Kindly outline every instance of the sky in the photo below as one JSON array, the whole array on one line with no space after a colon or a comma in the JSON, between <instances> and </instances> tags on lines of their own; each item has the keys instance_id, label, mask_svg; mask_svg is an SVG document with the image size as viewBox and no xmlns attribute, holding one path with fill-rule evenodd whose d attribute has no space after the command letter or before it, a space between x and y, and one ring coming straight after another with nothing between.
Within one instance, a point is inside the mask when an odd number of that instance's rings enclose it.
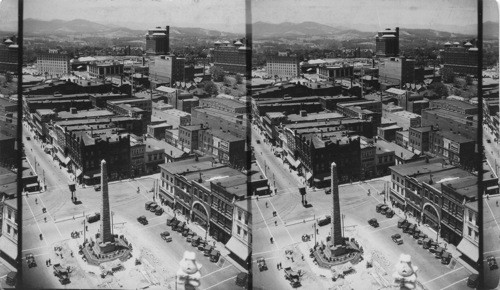
<instances>
[{"instance_id":1,"label":"sky","mask_svg":"<svg viewBox=\"0 0 500 290\"><path fill-rule=\"evenodd\" d=\"M24 0L24 18L33 18L43 20L60 19L64 20L83 19L105 24L115 24L135 29L145 29L166 25L186 27L198 27L231 32L245 33L245 0L115 0ZM12 2L17 0L2 0Z\"/></svg>"},{"instance_id":2,"label":"sky","mask_svg":"<svg viewBox=\"0 0 500 290\"><path fill-rule=\"evenodd\" d=\"M472 0L305 0L24 0L24 17L45 20L59 19L70 20L79 18L106 24L110 24L144 30L152 27L169 25L174 26L208 28L222 31L243 33L245 29L246 5L245 1L251 1L251 10L252 22L262 21L274 23L314 21L320 23L368 31L390 27L424 28L441 29L450 26L476 25L477 21L477 2ZM0 0L0 29L17 21L17 0ZM484 20L498 22L498 7L495 0L484 0Z\"/></svg>"},{"instance_id":3,"label":"sky","mask_svg":"<svg viewBox=\"0 0 500 290\"><path fill-rule=\"evenodd\" d=\"M328 25L335 24L350 28L356 29L358 25L363 27L369 25L380 29L397 26L411 28L434 28L438 25L475 25L477 21L477 2L472 0L348 0L252 0L252 14L253 22L260 21L274 23L279 23L287 21L297 23L307 21L312 21ZM485 15L483 17L485 21L493 21L498 22L498 8L494 0L484 0Z\"/></svg>"}]
</instances>

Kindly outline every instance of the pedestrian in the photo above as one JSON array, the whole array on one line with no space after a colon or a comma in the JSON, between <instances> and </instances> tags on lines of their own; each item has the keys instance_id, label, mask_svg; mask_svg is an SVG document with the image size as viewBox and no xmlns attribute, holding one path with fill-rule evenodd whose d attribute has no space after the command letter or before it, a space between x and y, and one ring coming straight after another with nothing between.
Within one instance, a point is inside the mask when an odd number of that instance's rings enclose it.
<instances>
[{"instance_id":1,"label":"pedestrian","mask_svg":"<svg viewBox=\"0 0 500 290\"><path fill-rule=\"evenodd\" d=\"M277 264L277 269L279 270L280 269L279 264L278 262Z\"/></svg>"},{"instance_id":2,"label":"pedestrian","mask_svg":"<svg viewBox=\"0 0 500 290\"><path fill-rule=\"evenodd\" d=\"M257 202L259 200L259 196L257 194L256 198Z\"/></svg>"},{"instance_id":3,"label":"pedestrian","mask_svg":"<svg viewBox=\"0 0 500 290\"><path fill-rule=\"evenodd\" d=\"M44 217L45 224L47 221L47 217Z\"/></svg>"},{"instance_id":4,"label":"pedestrian","mask_svg":"<svg viewBox=\"0 0 500 290\"><path fill-rule=\"evenodd\" d=\"M316 229L317 233L318 235L319 233L319 229Z\"/></svg>"},{"instance_id":5,"label":"pedestrian","mask_svg":"<svg viewBox=\"0 0 500 290\"><path fill-rule=\"evenodd\" d=\"M282 268L282 263L280 261L279 266L281 270Z\"/></svg>"},{"instance_id":6,"label":"pedestrian","mask_svg":"<svg viewBox=\"0 0 500 290\"><path fill-rule=\"evenodd\" d=\"M49 257L48 263L49 261L49 267L51 264L51 259Z\"/></svg>"},{"instance_id":7,"label":"pedestrian","mask_svg":"<svg viewBox=\"0 0 500 290\"><path fill-rule=\"evenodd\" d=\"M277 221L275 219L275 226L277 226Z\"/></svg>"},{"instance_id":8,"label":"pedestrian","mask_svg":"<svg viewBox=\"0 0 500 290\"><path fill-rule=\"evenodd\" d=\"M293 255L291 258L292 262L294 262Z\"/></svg>"},{"instance_id":9,"label":"pedestrian","mask_svg":"<svg viewBox=\"0 0 500 290\"><path fill-rule=\"evenodd\" d=\"M302 255L302 259L304 262L305 258L304 260L304 255Z\"/></svg>"},{"instance_id":10,"label":"pedestrian","mask_svg":"<svg viewBox=\"0 0 500 290\"><path fill-rule=\"evenodd\" d=\"M496 205L498 208L499 204L498 199L496 202Z\"/></svg>"},{"instance_id":11,"label":"pedestrian","mask_svg":"<svg viewBox=\"0 0 500 290\"><path fill-rule=\"evenodd\" d=\"M266 208L268 208L268 204L267 200L265 204Z\"/></svg>"},{"instance_id":12,"label":"pedestrian","mask_svg":"<svg viewBox=\"0 0 500 290\"><path fill-rule=\"evenodd\" d=\"M270 243L273 244L273 238L271 236L270 241Z\"/></svg>"},{"instance_id":13,"label":"pedestrian","mask_svg":"<svg viewBox=\"0 0 500 290\"><path fill-rule=\"evenodd\" d=\"M48 260L46 260L46 265L48 268Z\"/></svg>"}]
</instances>

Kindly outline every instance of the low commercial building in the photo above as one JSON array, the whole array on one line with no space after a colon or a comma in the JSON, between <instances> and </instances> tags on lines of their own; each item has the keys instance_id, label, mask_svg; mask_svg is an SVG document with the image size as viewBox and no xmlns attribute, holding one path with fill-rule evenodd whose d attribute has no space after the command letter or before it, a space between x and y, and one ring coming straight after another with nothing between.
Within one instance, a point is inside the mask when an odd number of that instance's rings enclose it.
<instances>
[{"instance_id":1,"label":"low commercial building","mask_svg":"<svg viewBox=\"0 0 500 290\"><path fill-rule=\"evenodd\" d=\"M287 78L292 78L300 76L300 70L299 61L296 55L289 55L286 53L279 53L276 55L268 56L266 60L266 71L268 75L272 77Z\"/></svg>"},{"instance_id":2,"label":"low commercial building","mask_svg":"<svg viewBox=\"0 0 500 290\"><path fill-rule=\"evenodd\" d=\"M3 209L1 234L0 239L0 261L2 260L8 263L8 265L4 264L4 266L14 271L17 267L18 247L18 233L17 210L17 199L9 199L0 203Z\"/></svg>"}]
</instances>

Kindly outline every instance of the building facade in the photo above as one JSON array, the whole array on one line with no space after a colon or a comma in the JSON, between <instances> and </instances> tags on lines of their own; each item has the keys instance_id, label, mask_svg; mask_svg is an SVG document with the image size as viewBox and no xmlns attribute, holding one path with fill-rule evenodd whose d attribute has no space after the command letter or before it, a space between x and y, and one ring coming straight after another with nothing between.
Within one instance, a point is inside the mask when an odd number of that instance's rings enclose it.
<instances>
[{"instance_id":1,"label":"building facade","mask_svg":"<svg viewBox=\"0 0 500 290\"><path fill-rule=\"evenodd\" d=\"M159 55L151 58L149 64L149 78L151 82L158 85L161 84L166 84L172 86L176 82L185 80L184 70L185 64L185 58L181 58L171 55Z\"/></svg>"},{"instance_id":2,"label":"building facade","mask_svg":"<svg viewBox=\"0 0 500 290\"><path fill-rule=\"evenodd\" d=\"M215 43L215 47L213 50L213 55L214 65L221 68L225 71L231 73L235 73L246 74L247 70L246 65L246 59L250 49L245 46L239 41L235 42L233 46L227 41L222 43L218 42Z\"/></svg>"},{"instance_id":3,"label":"building facade","mask_svg":"<svg viewBox=\"0 0 500 290\"><path fill-rule=\"evenodd\" d=\"M58 52L60 51L54 49L50 49L47 53L42 53L37 56L37 68L40 73L45 74L49 76L61 76L70 73L70 57L67 53L63 52Z\"/></svg>"},{"instance_id":4,"label":"building facade","mask_svg":"<svg viewBox=\"0 0 500 290\"><path fill-rule=\"evenodd\" d=\"M382 31L379 31L375 37L376 47L375 52L377 56L395 56L399 55L399 27L396 27L395 30L391 30L389 27Z\"/></svg>"},{"instance_id":5,"label":"building facade","mask_svg":"<svg viewBox=\"0 0 500 290\"><path fill-rule=\"evenodd\" d=\"M288 78L292 78L300 76L300 70L299 63L298 59L296 55L291 55L280 53L277 55L269 56L266 61L266 71L269 76L273 77Z\"/></svg>"},{"instance_id":6,"label":"building facade","mask_svg":"<svg viewBox=\"0 0 500 290\"><path fill-rule=\"evenodd\" d=\"M149 55L156 55L167 54L170 52L169 41L169 26L165 26L167 27L163 30L160 26L153 29L149 29L146 35L146 53Z\"/></svg>"},{"instance_id":7,"label":"building facade","mask_svg":"<svg viewBox=\"0 0 500 290\"><path fill-rule=\"evenodd\" d=\"M444 68L449 69L455 74L464 75L470 75L477 76L478 70L479 53L478 48L474 47L470 42L468 42L461 46L458 42L452 44L448 42L444 44L444 50L442 53L442 57L444 65Z\"/></svg>"}]
</instances>

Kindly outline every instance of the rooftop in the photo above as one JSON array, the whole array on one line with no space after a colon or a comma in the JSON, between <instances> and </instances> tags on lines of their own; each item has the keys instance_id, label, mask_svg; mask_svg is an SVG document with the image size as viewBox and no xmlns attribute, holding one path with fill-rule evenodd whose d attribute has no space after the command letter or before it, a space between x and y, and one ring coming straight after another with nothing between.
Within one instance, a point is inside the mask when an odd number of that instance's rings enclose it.
<instances>
[{"instance_id":1,"label":"rooftop","mask_svg":"<svg viewBox=\"0 0 500 290\"><path fill-rule=\"evenodd\" d=\"M336 112L320 112L316 113L309 113L308 112L306 116L302 116L299 114L291 114L287 116L288 120L291 122L299 122L316 121L328 119L334 119L343 118L345 117L341 114Z\"/></svg>"},{"instance_id":2,"label":"rooftop","mask_svg":"<svg viewBox=\"0 0 500 290\"><path fill-rule=\"evenodd\" d=\"M184 160L176 162L168 163L159 165L160 168L167 171L172 174L184 174L190 172L197 172L207 170L213 168L224 167L225 165L220 163L216 163L212 157L199 157L198 160L194 159Z\"/></svg>"},{"instance_id":3,"label":"rooftop","mask_svg":"<svg viewBox=\"0 0 500 290\"><path fill-rule=\"evenodd\" d=\"M409 160L418 156L418 155L402 147L395 143L389 142L382 140L378 139L376 143L377 148L384 148L389 150L394 151L396 157L405 160Z\"/></svg>"},{"instance_id":4,"label":"rooftop","mask_svg":"<svg viewBox=\"0 0 500 290\"><path fill-rule=\"evenodd\" d=\"M469 176L451 179L452 180L446 180L442 182L444 184L454 190L459 194L468 198L472 198L473 199L477 198L478 189L477 182L478 184L478 179L477 177L472 175L473 174L469 174Z\"/></svg>"},{"instance_id":5,"label":"rooftop","mask_svg":"<svg viewBox=\"0 0 500 290\"><path fill-rule=\"evenodd\" d=\"M416 174L425 173L430 173L454 167L454 166L445 164L443 158L433 158L428 160L428 164L426 160L417 161L405 164L395 165L397 166L391 166L390 169L399 174L403 176L407 176Z\"/></svg>"}]
</instances>

